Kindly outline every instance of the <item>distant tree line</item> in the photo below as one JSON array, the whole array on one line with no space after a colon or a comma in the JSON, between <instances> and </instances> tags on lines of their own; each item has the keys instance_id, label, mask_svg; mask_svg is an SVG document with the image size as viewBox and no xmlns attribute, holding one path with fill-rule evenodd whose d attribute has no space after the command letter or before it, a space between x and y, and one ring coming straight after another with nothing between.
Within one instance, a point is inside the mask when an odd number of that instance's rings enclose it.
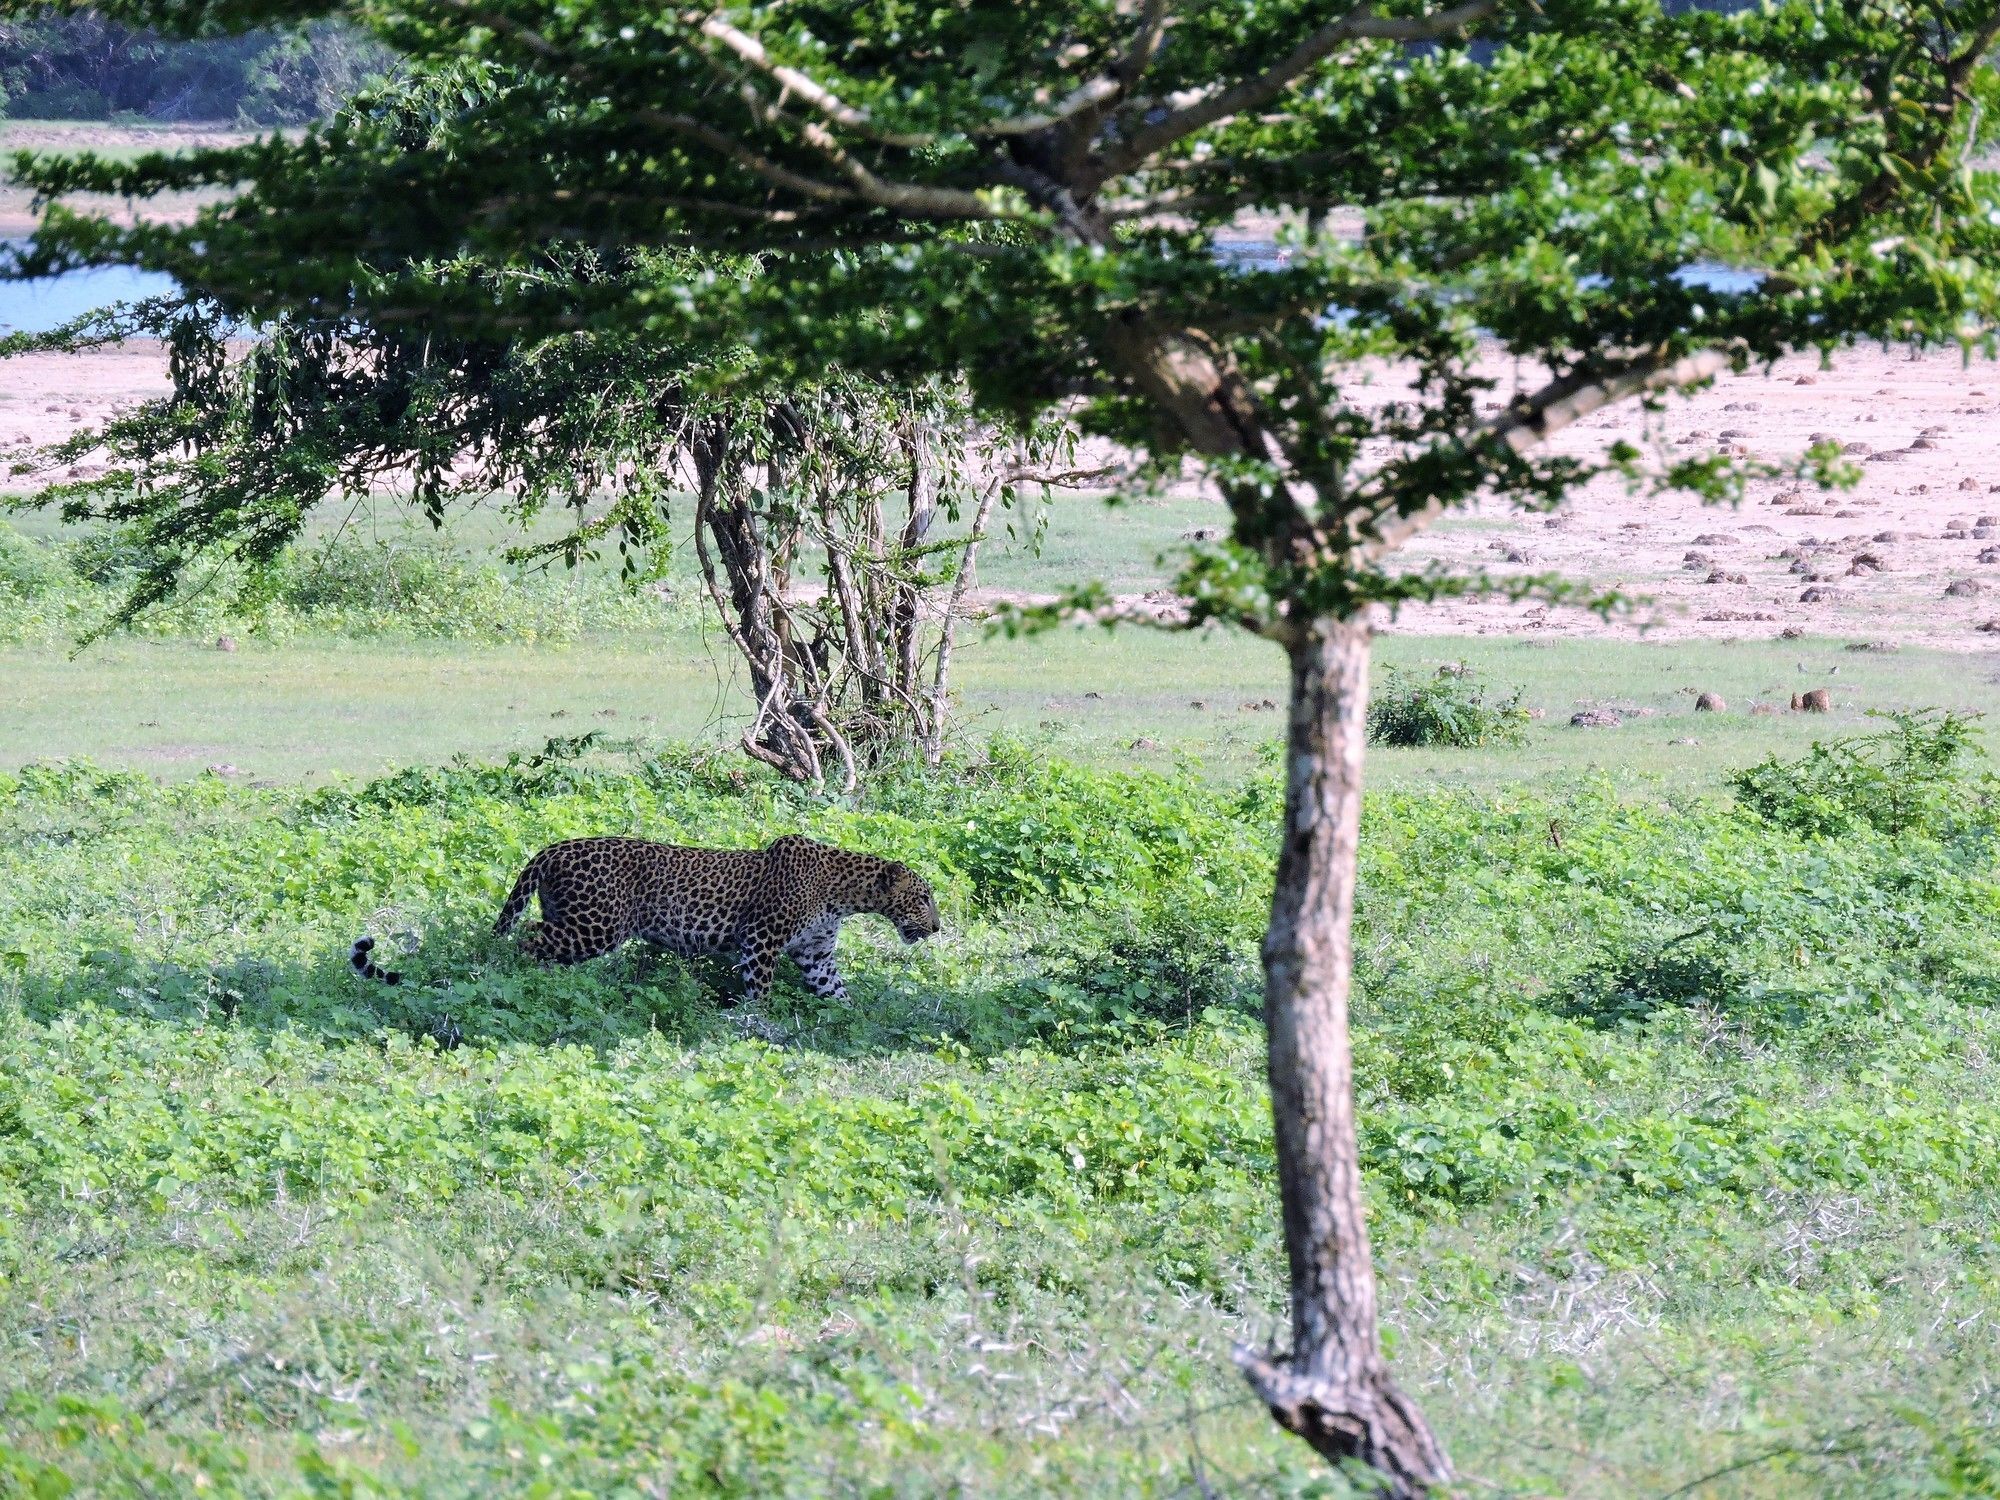
<instances>
[{"instance_id":1,"label":"distant tree line","mask_svg":"<svg viewBox=\"0 0 2000 1500\"><path fill-rule=\"evenodd\" d=\"M182 40L122 24L85 9L0 20L0 107L8 117L86 120L227 121L266 125L297 123L324 117L388 62L387 49L343 23L322 20L295 27Z\"/></svg>"}]
</instances>

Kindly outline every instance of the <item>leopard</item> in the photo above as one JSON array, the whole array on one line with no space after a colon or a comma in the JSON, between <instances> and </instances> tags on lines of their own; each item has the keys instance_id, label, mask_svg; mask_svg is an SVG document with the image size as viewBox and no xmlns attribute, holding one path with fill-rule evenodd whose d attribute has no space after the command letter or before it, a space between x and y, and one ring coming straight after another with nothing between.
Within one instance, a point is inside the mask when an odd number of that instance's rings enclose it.
<instances>
[{"instance_id":1,"label":"leopard","mask_svg":"<svg viewBox=\"0 0 2000 1500\"><path fill-rule=\"evenodd\" d=\"M570 965L608 954L634 938L688 959L734 952L742 985L741 1002L757 1005L769 994L781 955L793 959L808 990L826 1002L845 1002L848 993L834 957L840 923L849 916L872 914L886 918L907 945L938 935L942 923L931 884L903 862L827 844L802 835L786 835L757 850L690 847L625 836L580 837L545 846L521 870L494 923L496 937L511 933L534 898L539 901L540 919L525 926L518 941L523 951L541 962ZM350 962L363 977L397 983L401 975L374 962L372 938L362 937L354 944Z\"/></svg>"}]
</instances>

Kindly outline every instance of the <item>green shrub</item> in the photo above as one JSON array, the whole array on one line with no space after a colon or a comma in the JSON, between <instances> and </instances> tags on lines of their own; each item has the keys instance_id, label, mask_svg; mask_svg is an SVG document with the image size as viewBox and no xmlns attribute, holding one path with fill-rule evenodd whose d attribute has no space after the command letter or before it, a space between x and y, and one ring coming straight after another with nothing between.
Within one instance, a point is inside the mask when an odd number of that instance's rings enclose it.
<instances>
[{"instance_id":1,"label":"green shrub","mask_svg":"<svg viewBox=\"0 0 2000 1500\"><path fill-rule=\"evenodd\" d=\"M1488 689L1469 673L1446 666L1430 677L1419 677L1391 668L1385 670L1372 696L1367 720L1370 743L1402 747L1471 748L1519 744L1524 738L1528 715L1520 705L1520 689L1503 699L1488 700Z\"/></svg>"},{"instance_id":2,"label":"green shrub","mask_svg":"<svg viewBox=\"0 0 2000 1500\"><path fill-rule=\"evenodd\" d=\"M0 600L34 600L44 597L62 586L67 580L67 571L60 559L51 549L23 536L5 522L0 522Z\"/></svg>"},{"instance_id":3,"label":"green shrub","mask_svg":"<svg viewBox=\"0 0 2000 1500\"><path fill-rule=\"evenodd\" d=\"M1892 726L1877 733L1814 745L1805 756L1786 762L1770 757L1730 778L1741 804L1771 825L1810 836L1840 836L1864 827L1892 836L1912 834L1938 838L1992 828L2000 779L1974 761L1981 758L1975 716L1934 709L1912 712L1870 714Z\"/></svg>"}]
</instances>

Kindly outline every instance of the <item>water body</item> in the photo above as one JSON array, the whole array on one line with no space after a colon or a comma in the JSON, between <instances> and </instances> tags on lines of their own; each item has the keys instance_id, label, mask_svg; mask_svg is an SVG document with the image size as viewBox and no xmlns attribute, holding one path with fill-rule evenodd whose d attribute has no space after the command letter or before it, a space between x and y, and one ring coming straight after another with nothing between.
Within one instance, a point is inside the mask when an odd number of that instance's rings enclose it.
<instances>
[{"instance_id":1,"label":"water body","mask_svg":"<svg viewBox=\"0 0 2000 1500\"><path fill-rule=\"evenodd\" d=\"M135 301L171 293L177 284L166 274L125 267L106 267L86 269L29 281L0 281L0 334L46 332L84 314L122 302Z\"/></svg>"}]
</instances>

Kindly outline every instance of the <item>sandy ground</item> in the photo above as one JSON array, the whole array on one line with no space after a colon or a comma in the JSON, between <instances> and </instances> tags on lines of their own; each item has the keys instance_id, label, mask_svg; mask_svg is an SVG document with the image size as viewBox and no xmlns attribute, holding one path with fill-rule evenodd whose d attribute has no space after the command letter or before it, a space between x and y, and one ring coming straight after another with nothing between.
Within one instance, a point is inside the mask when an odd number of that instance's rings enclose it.
<instances>
[{"instance_id":1,"label":"sandy ground","mask_svg":"<svg viewBox=\"0 0 2000 1500\"><path fill-rule=\"evenodd\" d=\"M1595 481L1554 517L1491 506L1450 520L1410 545L1409 559L1500 577L1555 573L1574 582L1635 597L1634 608L1607 621L1581 608L1476 598L1407 608L1387 627L1398 633L1463 635L1536 631L1580 636L1764 639L1789 631L1967 650L1999 647L2000 591L2000 367L1964 364L1955 353L1856 350L1824 372L1808 357L1785 362L1774 374L1725 377L1713 388L1652 418L1633 405L1596 415L1558 437L1561 450L1586 455L1621 437L1660 457L1687 457L1728 445L1771 459L1794 457L1822 434L1848 445L1863 477L1853 490L1828 494L1793 484L1759 482L1742 509L1707 509L1687 496L1631 496L1614 480ZM163 355L156 346L136 344L83 356L28 356L0 365L0 463L166 389Z\"/></svg>"},{"instance_id":2,"label":"sandy ground","mask_svg":"<svg viewBox=\"0 0 2000 1500\"><path fill-rule=\"evenodd\" d=\"M169 150L237 145L254 138L253 134L225 126L126 127L105 124L0 122L0 156L15 151L68 151L135 148ZM0 181L0 240L25 238L33 233L38 219L28 190ZM181 223L191 219L200 205L221 195L211 192L162 194L145 205L143 217L156 222ZM73 208L98 212L120 223L130 222L136 215L132 205L120 199L80 193L64 201Z\"/></svg>"}]
</instances>

